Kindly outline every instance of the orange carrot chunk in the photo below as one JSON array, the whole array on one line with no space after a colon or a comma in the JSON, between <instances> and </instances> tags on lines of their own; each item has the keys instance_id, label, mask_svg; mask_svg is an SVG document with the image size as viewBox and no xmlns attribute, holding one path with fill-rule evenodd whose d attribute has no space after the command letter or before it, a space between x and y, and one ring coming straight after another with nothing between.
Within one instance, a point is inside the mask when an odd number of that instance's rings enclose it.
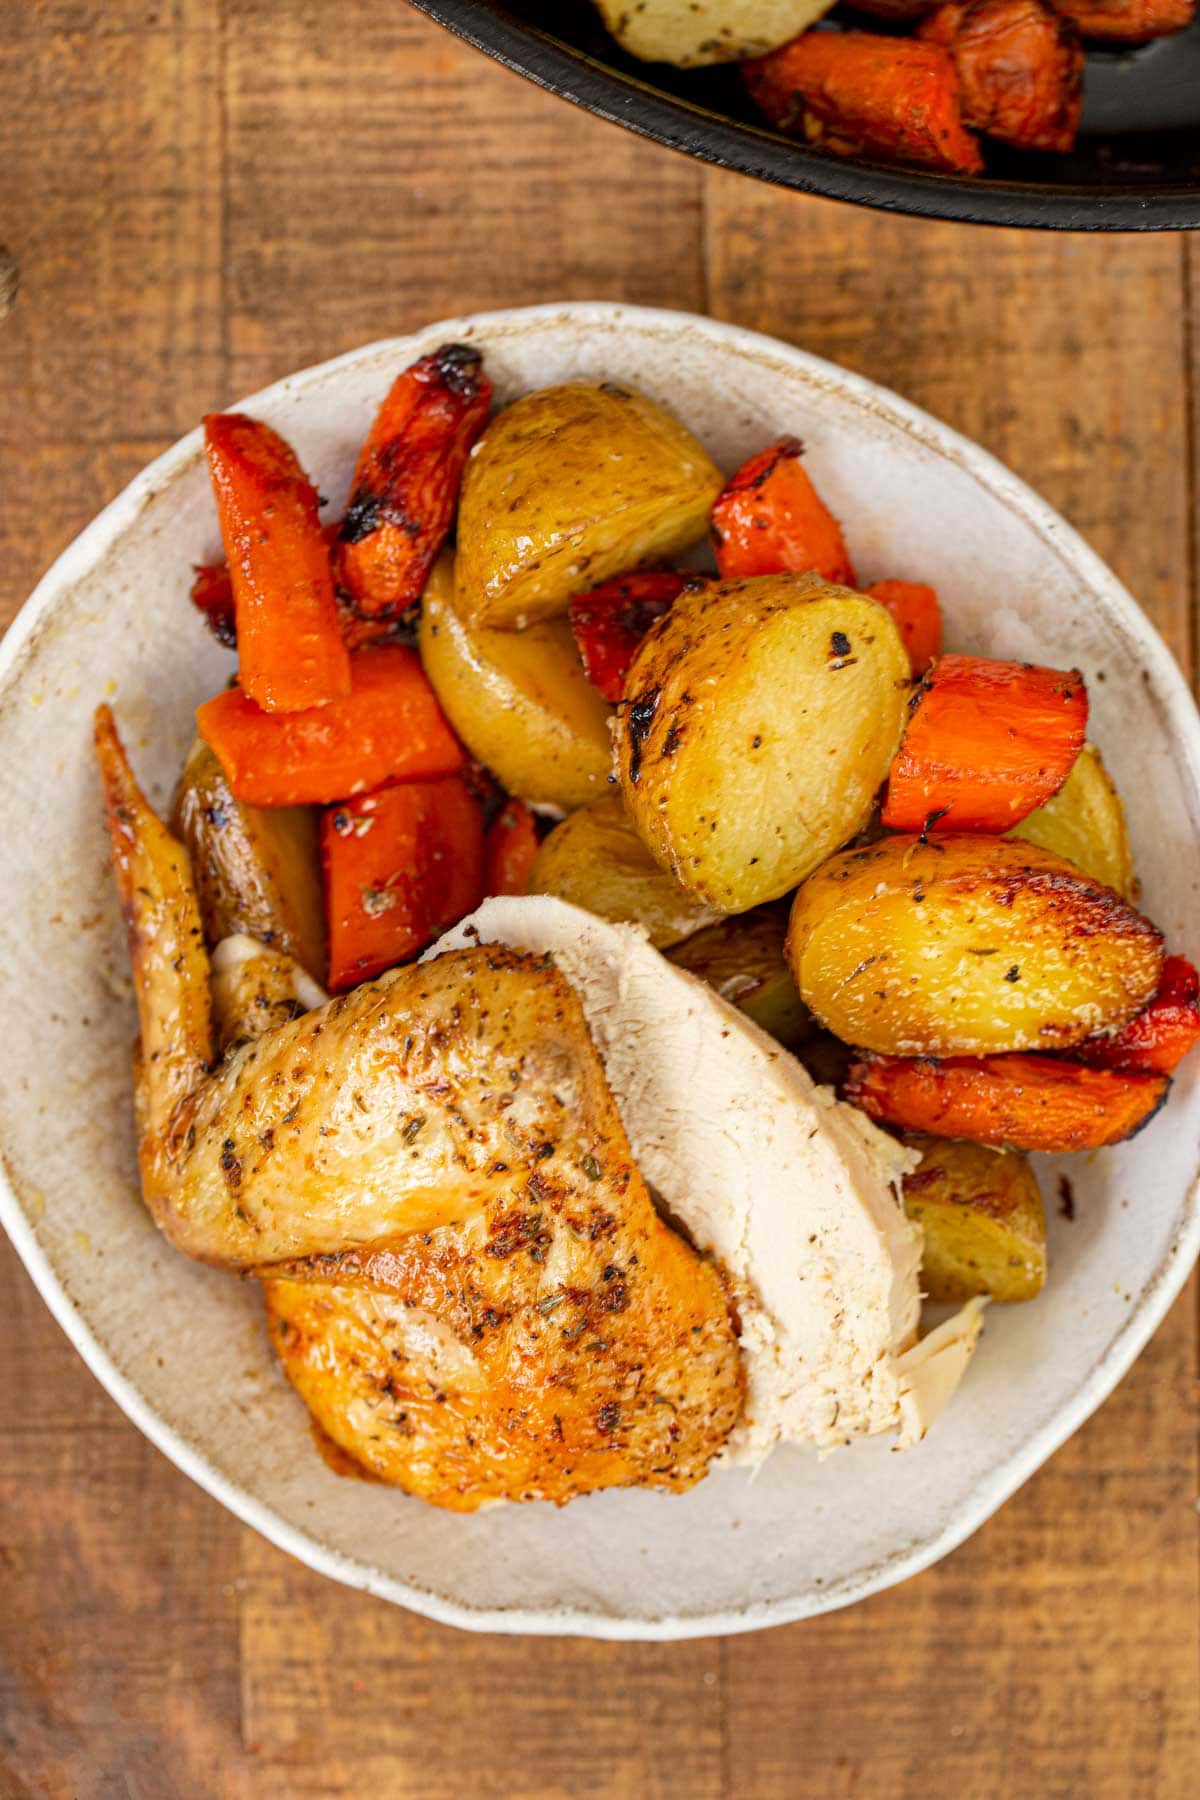
<instances>
[{"instance_id":1,"label":"orange carrot chunk","mask_svg":"<svg viewBox=\"0 0 1200 1800\"><path fill-rule=\"evenodd\" d=\"M360 454L341 534L339 573L357 610L367 617L396 617L419 602L430 570L452 526L467 455L487 420L493 389L483 370L481 352L465 345L446 344L403 371L391 388Z\"/></svg>"},{"instance_id":2,"label":"orange carrot chunk","mask_svg":"<svg viewBox=\"0 0 1200 1800\"><path fill-rule=\"evenodd\" d=\"M644 570L617 577L571 599L569 611L570 624L588 680L610 703L622 701L626 674L644 635L669 609L690 578L672 570Z\"/></svg>"},{"instance_id":3,"label":"orange carrot chunk","mask_svg":"<svg viewBox=\"0 0 1200 1800\"><path fill-rule=\"evenodd\" d=\"M520 800L510 798L487 830L485 844L484 892L485 896L525 895L539 843L534 815L530 807Z\"/></svg>"},{"instance_id":4,"label":"orange carrot chunk","mask_svg":"<svg viewBox=\"0 0 1200 1800\"><path fill-rule=\"evenodd\" d=\"M1185 30L1196 18L1196 0L1055 0L1056 8L1073 22L1083 38L1133 45Z\"/></svg>"},{"instance_id":5,"label":"orange carrot chunk","mask_svg":"<svg viewBox=\"0 0 1200 1800\"><path fill-rule=\"evenodd\" d=\"M918 37L949 49L960 81L964 117L969 125L1021 149L1065 153L1074 146L1082 104L1083 53L1076 28L1046 0L952 0L920 24Z\"/></svg>"},{"instance_id":6,"label":"orange carrot chunk","mask_svg":"<svg viewBox=\"0 0 1200 1800\"><path fill-rule=\"evenodd\" d=\"M1186 958L1169 955L1163 962L1158 988L1149 1004L1115 1034L1087 1039L1072 1052L1073 1057L1094 1067L1170 1074L1200 1039L1200 974Z\"/></svg>"},{"instance_id":7,"label":"orange carrot chunk","mask_svg":"<svg viewBox=\"0 0 1200 1800\"><path fill-rule=\"evenodd\" d=\"M882 580L862 590L884 606L893 618L909 656L913 675L919 677L925 673L930 663L940 655L942 639L942 619L936 591L932 586L899 580Z\"/></svg>"},{"instance_id":8,"label":"orange carrot chunk","mask_svg":"<svg viewBox=\"0 0 1200 1800\"><path fill-rule=\"evenodd\" d=\"M844 1084L844 1097L878 1122L907 1130L1020 1150L1062 1153L1097 1148L1125 1140L1145 1125L1163 1103L1170 1085L1167 1075L1099 1069L1045 1055L1017 1053L974 1059L935 1060L866 1056L853 1063Z\"/></svg>"},{"instance_id":9,"label":"orange carrot chunk","mask_svg":"<svg viewBox=\"0 0 1200 1800\"><path fill-rule=\"evenodd\" d=\"M951 831L1006 832L1061 789L1083 745L1088 713L1087 693L1081 673L962 655L946 655L934 663L913 700L908 725L890 773L881 821L886 829L903 832Z\"/></svg>"},{"instance_id":10,"label":"orange carrot chunk","mask_svg":"<svg viewBox=\"0 0 1200 1800\"><path fill-rule=\"evenodd\" d=\"M204 421L206 449L233 592L239 656L239 678L243 691L267 711L295 712L344 698L350 691L349 659L339 628L328 550L318 517L317 496L287 442L263 422L238 414L210 414Z\"/></svg>"},{"instance_id":11,"label":"orange carrot chunk","mask_svg":"<svg viewBox=\"0 0 1200 1800\"><path fill-rule=\"evenodd\" d=\"M718 567L723 578L736 579L787 572L816 572L826 580L854 587L855 575L838 522L820 498L802 463L803 445L794 437L783 437L749 459L734 475L713 506L712 521Z\"/></svg>"},{"instance_id":12,"label":"orange carrot chunk","mask_svg":"<svg viewBox=\"0 0 1200 1800\"><path fill-rule=\"evenodd\" d=\"M238 688L229 689L203 704L196 713L200 734L215 752L239 801L267 807L326 803L373 789L388 780L429 779L452 774L463 765L464 753L443 714L415 651L402 646L382 646L361 651L350 659L351 691L348 698L299 713L267 713Z\"/></svg>"},{"instance_id":13,"label":"orange carrot chunk","mask_svg":"<svg viewBox=\"0 0 1200 1800\"><path fill-rule=\"evenodd\" d=\"M321 839L329 938L329 988L341 992L415 955L447 927L475 908L483 897L484 843L481 808L459 777L429 782L413 782L386 788L327 809L322 818Z\"/></svg>"},{"instance_id":14,"label":"orange carrot chunk","mask_svg":"<svg viewBox=\"0 0 1200 1800\"><path fill-rule=\"evenodd\" d=\"M190 591L191 600L213 636L228 649L236 648L235 602L228 564L223 561L214 564L194 566L194 577Z\"/></svg>"},{"instance_id":15,"label":"orange carrot chunk","mask_svg":"<svg viewBox=\"0 0 1200 1800\"><path fill-rule=\"evenodd\" d=\"M974 176L985 167L976 140L965 127L961 110L959 81L950 52L938 45L868 33L815 31L805 33L767 56L742 63L743 74L752 97L776 128L803 136L814 146L838 155L861 156Z\"/></svg>"}]
</instances>

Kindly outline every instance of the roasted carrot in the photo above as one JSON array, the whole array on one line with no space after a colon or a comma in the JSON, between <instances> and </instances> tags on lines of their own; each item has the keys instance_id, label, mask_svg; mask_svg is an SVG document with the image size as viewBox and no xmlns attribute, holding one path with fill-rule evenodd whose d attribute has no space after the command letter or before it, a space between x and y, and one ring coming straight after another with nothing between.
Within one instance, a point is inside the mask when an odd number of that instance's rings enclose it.
<instances>
[{"instance_id":1,"label":"roasted carrot","mask_svg":"<svg viewBox=\"0 0 1200 1800\"><path fill-rule=\"evenodd\" d=\"M481 808L459 777L427 782L412 782L384 788L324 811L321 838L329 938L329 986L340 992L415 955L441 931L475 908L483 896L484 843Z\"/></svg>"},{"instance_id":2,"label":"roasted carrot","mask_svg":"<svg viewBox=\"0 0 1200 1800\"><path fill-rule=\"evenodd\" d=\"M1074 146L1082 104L1083 52L1075 26L1045 0L953 0L930 15L919 27L919 38L942 45L950 52L960 81L964 119L970 126L1018 148L1063 153Z\"/></svg>"},{"instance_id":3,"label":"roasted carrot","mask_svg":"<svg viewBox=\"0 0 1200 1800\"><path fill-rule=\"evenodd\" d=\"M874 583L862 591L880 602L892 616L909 656L913 675L919 677L925 673L930 663L940 655L942 639L942 619L936 591L929 585L889 579Z\"/></svg>"},{"instance_id":4,"label":"roasted carrot","mask_svg":"<svg viewBox=\"0 0 1200 1800\"><path fill-rule=\"evenodd\" d=\"M447 537L454 516L466 459L487 418L493 391L476 348L448 343L415 363L397 378L378 414L358 460L350 499L341 529L340 574L358 611L367 617L396 617L419 602L430 570Z\"/></svg>"},{"instance_id":5,"label":"roasted carrot","mask_svg":"<svg viewBox=\"0 0 1200 1800\"><path fill-rule=\"evenodd\" d=\"M616 703L623 699L626 673L643 638L655 621L667 612L690 578L672 570L645 570L615 578L572 598L569 610L570 623L587 678L606 700Z\"/></svg>"},{"instance_id":6,"label":"roasted carrot","mask_svg":"<svg viewBox=\"0 0 1200 1800\"><path fill-rule=\"evenodd\" d=\"M963 123L959 83L952 57L942 46L869 33L809 31L768 55L742 64L750 95L777 128L804 136L812 145L839 155L861 156L963 174L979 174L984 166L977 142Z\"/></svg>"},{"instance_id":7,"label":"roasted carrot","mask_svg":"<svg viewBox=\"0 0 1200 1800\"><path fill-rule=\"evenodd\" d=\"M722 576L730 580L776 573L814 571L829 581L855 586L855 575L838 522L821 499L802 464L804 445L794 437L783 437L749 459L734 475L713 506L712 519L717 562Z\"/></svg>"},{"instance_id":8,"label":"roasted carrot","mask_svg":"<svg viewBox=\"0 0 1200 1800\"><path fill-rule=\"evenodd\" d=\"M211 414L204 420L206 448L234 598L241 684L244 692L267 711L298 711L344 698L350 691L349 658L339 630L328 548L318 518L317 496L289 445L265 423L239 414Z\"/></svg>"},{"instance_id":9,"label":"roasted carrot","mask_svg":"<svg viewBox=\"0 0 1200 1800\"><path fill-rule=\"evenodd\" d=\"M1115 1034L1087 1039L1072 1052L1072 1057L1098 1068L1170 1074L1200 1039L1200 975L1188 959L1171 955L1164 960L1157 991L1148 1005Z\"/></svg>"},{"instance_id":10,"label":"roasted carrot","mask_svg":"<svg viewBox=\"0 0 1200 1800\"><path fill-rule=\"evenodd\" d=\"M275 806L330 802L370 790L391 779L428 779L452 774L464 764L463 752L443 714L416 652L403 646L382 646L361 651L350 659L351 691L346 699L300 713L267 713L238 688L227 690L199 707L197 717L200 733L218 757L237 799L252 805Z\"/></svg>"},{"instance_id":11,"label":"roasted carrot","mask_svg":"<svg viewBox=\"0 0 1200 1800\"><path fill-rule=\"evenodd\" d=\"M1079 672L949 654L935 662L914 697L907 727L889 776L881 821L887 830L1004 833L1055 794L1064 784L1084 742L1088 711L1086 688Z\"/></svg>"},{"instance_id":12,"label":"roasted carrot","mask_svg":"<svg viewBox=\"0 0 1200 1800\"><path fill-rule=\"evenodd\" d=\"M225 647L233 649L237 644L233 589L228 565L224 560L214 564L194 566L194 577L190 591L190 598L214 637Z\"/></svg>"},{"instance_id":13,"label":"roasted carrot","mask_svg":"<svg viewBox=\"0 0 1200 1800\"><path fill-rule=\"evenodd\" d=\"M484 895L491 896L526 894L531 869L537 853L539 843L534 814L524 802L510 798L487 830L485 841Z\"/></svg>"},{"instance_id":14,"label":"roasted carrot","mask_svg":"<svg viewBox=\"0 0 1200 1800\"><path fill-rule=\"evenodd\" d=\"M853 1063L844 1084L844 1097L878 1122L903 1129L1020 1150L1063 1153L1111 1145L1131 1136L1150 1120L1165 1098L1171 1082L1166 1075L1111 1071L1045 1055L1017 1053L974 1059L935 1060L866 1056Z\"/></svg>"},{"instance_id":15,"label":"roasted carrot","mask_svg":"<svg viewBox=\"0 0 1200 1800\"><path fill-rule=\"evenodd\" d=\"M1056 8L1073 22L1083 38L1133 45L1185 30L1196 18L1196 0L1055 0Z\"/></svg>"}]
</instances>

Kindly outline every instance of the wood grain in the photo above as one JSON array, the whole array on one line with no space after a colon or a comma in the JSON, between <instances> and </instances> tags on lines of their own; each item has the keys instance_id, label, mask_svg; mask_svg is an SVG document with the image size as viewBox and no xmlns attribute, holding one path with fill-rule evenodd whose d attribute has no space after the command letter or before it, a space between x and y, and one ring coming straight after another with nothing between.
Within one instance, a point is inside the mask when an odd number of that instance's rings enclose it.
<instances>
[{"instance_id":1,"label":"wood grain","mask_svg":"<svg viewBox=\"0 0 1200 1800\"><path fill-rule=\"evenodd\" d=\"M707 310L783 336L895 386L994 449L1085 532L1192 666L1197 600L1196 468L1200 455L1200 245L1169 237L1094 241L920 224L788 196L695 166L586 118L487 63L407 9L358 0L47 0L0 12L0 235L22 261L23 294L0 338L0 619L9 617L54 554L135 469L211 407L348 346L470 308L590 295ZM851 1611L757 1637L660 1647L470 1638L320 1580L244 1530L150 1449L86 1374L5 1246L0 1267L0 1797L71 1796L72 1800L415 1797L697 1796L699 1800L922 1800L936 1794L1176 1800L1198 1783L1196 1297L1184 1298L1108 1404L990 1524L936 1569Z\"/></svg>"}]
</instances>

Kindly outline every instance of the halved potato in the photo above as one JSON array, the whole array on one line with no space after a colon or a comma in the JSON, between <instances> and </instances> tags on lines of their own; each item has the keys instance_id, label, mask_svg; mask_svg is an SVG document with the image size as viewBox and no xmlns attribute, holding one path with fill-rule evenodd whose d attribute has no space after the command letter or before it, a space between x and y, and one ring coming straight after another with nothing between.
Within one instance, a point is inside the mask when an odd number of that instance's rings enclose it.
<instances>
[{"instance_id":1,"label":"halved potato","mask_svg":"<svg viewBox=\"0 0 1200 1800\"><path fill-rule=\"evenodd\" d=\"M318 856L315 812L310 808L259 808L236 801L217 757L202 740L197 740L187 758L174 805L171 828L187 848L208 944L243 932L295 958L316 981L323 983L326 977L325 922Z\"/></svg>"},{"instance_id":2,"label":"halved potato","mask_svg":"<svg viewBox=\"0 0 1200 1800\"><path fill-rule=\"evenodd\" d=\"M703 537L723 477L697 439L661 405L636 391L617 384L577 382L539 390L517 400L490 423L467 464L458 519L457 611L473 624L513 628L564 613L573 594L650 560L672 556Z\"/></svg>"},{"instance_id":3,"label":"halved potato","mask_svg":"<svg viewBox=\"0 0 1200 1800\"><path fill-rule=\"evenodd\" d=\"M865 825L900 738L911 675L908 657L892 619L880 603L811 575L784 574L687 590L642 643L630 670L615 730L620 778L628 810L653 853L678 879L724 912L740 912L787 893Z\"/></svg>"},{"instance_id":4,"label":"halved potato","mask_svg":"<svg viewBox=\"0 0 1200 1800\"><path fill-rule=\"evenodd\" d=\"M473 755L490 768L510 792L531 803L574 809L606 791L612 760L608 706L585 678L568 622L550 621L518 633L470 626L455 607L453 561L445 556L435 567L425 588L418 640L424 667L448 718Z\"/></svg>"},{"instance_id":5,"label":"halved potato","mask_svg":"<svg viewBox=\"0 0 1200 1800\"><path fill-rule=\"evenodd\" d=\"M949 834L929 841L903 834L833 857L801 887L792 909L787 955L802 998L821 1022L850 1044L896 1056L977 1056L1024 1050L1055 1050L1079 1043L1091 1033L1119 1026L1143 1007L1155 990L1163 957L1159 930L1115 894L1047 850L1011 839Z\"/></svg>"},{"instance_id":6,"label":"halved potato","mask_svg":"<svg viewBox=\"0 0 1200 1800\"><path fill-rule=\"evenodd\" d=\"M765 907L740 917L726 918L698 932L668 951L668 960L702 978L722 996L747 1014L754 1022L788 1048L801 1043L815 1031L814 1020L801 1001L785 959L786 917L776 909Z\"/></svg>"},{"instance_id":7,"label":"halved potato","mask_svg":"<svg viewBox=\"0 0 1200 1800\"><path fill-rule=\"evenodd\" d=\"M599 8L610 31L630 54L646 61L666 61L684 68L764 54L800 34L830 9L834 0L639 0L598 0Z\"/></svg>"},{"instance_id":8,"label":"halved potato","mask_svg":"<svg viewBox=\"0 0 1200 1800\"><path fill-rule=\"evenodd\" d=\"M639 837L618 794L608 795L579 810L553 829L542 844L532 868L527 889L528 893L553 895L610 921L640 924L647 929L651 943L660 948L676 944L715 919L718 915L656 864Z\"/></svg>"},{"instance_id":9,"label":"halved potato","mask_svg":"<svg viewBox=\"0 0 1200 1800\"><path fill-rule=\"evenodd\" d=\"M919 1167L903 1179L905 1212L923 1230L922 1287L928 1300L958 1304L976 1295L987 1294L1000 1303L1030 1300L1040 1291L1046 1279L1046 1224L1041 1192L1026 1156L932 1137L907 1136L905 1143L923 1154Z\"/></svg>"},{"instance_id":10,"label":"halved potato","mask_svg":"<svg viewBox=\"0 0 1200 1800\"><path fill-rule=\"evenodd\" d=\"M1131 900L1136 899L1138 888L1121 799L1096 746L1086 742L1060 792L1030 814L1009 834L1054 852L1088 875Z\"/></svg>"}]
</instances>

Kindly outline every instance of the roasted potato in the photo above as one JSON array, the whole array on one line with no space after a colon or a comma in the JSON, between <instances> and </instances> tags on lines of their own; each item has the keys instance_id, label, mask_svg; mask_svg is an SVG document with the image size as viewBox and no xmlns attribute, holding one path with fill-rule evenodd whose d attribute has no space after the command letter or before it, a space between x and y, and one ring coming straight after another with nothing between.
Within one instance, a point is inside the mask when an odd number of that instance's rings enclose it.
<instances>
[{"instance_id":1,"label":"roasted potato","mask_svg":"<svg viewBox=\"0 0 1200 1800\"><path fill-rule=\"evenodd\" d=\"M909 660L895 625L882 604L809 574L781 574L686 591L643 642L630 669L615 731L619 774L628 810L653 853L679 880L724 912L742 912L787 893L865 825L899 741L911 680Z\"/></svg>"},{"instance_id":2,"label":"roasted potato","mask_svg":"<svg viewBox=\"0 0 1200 1800\"><path fill-rule=\"evenodd\" d=\"M444 557L435 567L425 590L418 640L425 669L445 713L472 753L492 770L509 791L530 802L572 809L605 792L612 759L608 722L611 710L585 678L568 622L556 619L518 633L469 626L455 606L452 562Z\"/></svg>"},{"instance_id":3,"label":"roasted potato","mask_svg":"<svg viewBox=\"0 0 1200 1800\"><path fill-rule=\"evenodd\" d=\"M779 1042L790 1048L800 1044L816 1030L811 1016L800 1000L785 958L786 916L773 908L762 908L740 917L723 919L668 950L668 960L700 977Z\"/></svg>"},{"instance_id":4,"label":"roasted potato","mask_svg":"<svg viewBox=\"0 0 1200 1800\"><path fill-rule=\"evenodd\" d=\"M651 943L660 948L675 945L715 919L717 914L660 868L642 843L618 794L609 794L576 811L551 831L543 842L531 870L527 893L553 895L610 921L640 924L647 929Z\"/></svg>"},{"instance_id":5,"label":"roasted potato","mask_svg":"<svg viewBox=\"0 0 1200 1800\"><path fill-rule=\"evenodd\" d=\"M326 981L325 928L314 811L306 807L261 809L235 800L217 757L203 741L197 740L188 756L174 804L172 829L188 849L206 936L210 946L235 933L245 933L295 958L316 981Z\"/></svg>"},{"instance_id":6,"label":"roasted potato","mask_svg":"<svg viewBox=\"0 0 1200 1800\"><path fill-rule=\"evenodd\" d=\"M849 1044L895 1056L979 1056L1012 1051L1061 1049L1080 1043L1092 1032L1118 1027L1142 1008L1155 992L1163 957L1159 930L1112 892L1040 846L978 835L949 835L929 841L900 834L833 857L798 891L789 925L788 958L802 998L819 1020Z\"/></svg>"},{"instance_id":7,"label":"roasted potato","mask_svg":"<svg viewBox=\"0 0 1200 1800\"><path fill-rule=\"evenodd\" d=\"M919 1167L903 1179L905 1212L923 1230L922 1289L930 1301L960 1303L982 1293L1001 1303L1032 1299L1043 1287L1046 1275L1046 1226L1042 1199L1034 1173L1024 1155L928 1137L910 1136L904 1141L923 1156Z\"/></svg>"},{"instance_id":8,"label":"roasted potato","mask_svg":"<svg viewBox=\"0 0 1200 1800\"><path fill-rule=\"evenodd\" d=\"M666 409L639 392L616 384L576 382L537 391L519 399L492 420L468 462L460 500L456 585L458 614L475 625L518 628L565 612L572 595L647 561L673 556L702 537L723 477L697 439Z\"/></svg>"},{"instance_id":9,"label":"roasted potato","mask_svg":"<svg viewBox=\"0 0 1200 1800\"><path fill-rule=\"evenodd\" d=\"M801 33L829 10L834 0L641 0L641 4L630 4L630 0L597 0L606 24L625 50L642 60L668 62L680 67L690 67L763 54Z\"/></svg>"},{"instance_id":10,"label":"roasted potato","mask_svg":"<svg viewBox=\"0 0 1200 1800\"><path fill-rule=\"evenodd\" d=\"M1024 819L1010 834L1058 854L1093 879L1113 888L1130 902L1137 897L1138 888L1121 799L1096 747L1086 742L1060 792Z\"/></svg>"}]
</instances>

